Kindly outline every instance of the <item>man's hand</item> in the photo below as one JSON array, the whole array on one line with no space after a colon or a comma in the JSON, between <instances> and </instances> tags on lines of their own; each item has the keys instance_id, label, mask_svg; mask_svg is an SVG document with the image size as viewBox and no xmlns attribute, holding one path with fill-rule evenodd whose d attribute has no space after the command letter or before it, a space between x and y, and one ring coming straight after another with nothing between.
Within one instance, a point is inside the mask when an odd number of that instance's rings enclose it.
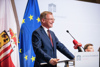
<instances>
[{"instance_id":1,"label":"man's hand","mask_svg":"<svg viewBox=\"0 0 100 67\"><path fill-rule=\"evenodd\" d=\"M49 63L52 65L56 65L59 60L60 59L53 58L51 59L50 59Z\"/></svg>"}]
</instances>

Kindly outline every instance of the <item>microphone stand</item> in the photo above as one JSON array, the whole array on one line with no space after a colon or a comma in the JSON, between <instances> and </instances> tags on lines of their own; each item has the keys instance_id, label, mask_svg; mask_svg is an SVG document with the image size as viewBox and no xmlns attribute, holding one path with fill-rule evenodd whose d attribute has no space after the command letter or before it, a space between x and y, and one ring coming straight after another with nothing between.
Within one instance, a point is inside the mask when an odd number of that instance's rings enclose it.
<instances>
[{"instance_id":1,"label":"microphone stand","mask_svg":"<svg viewBox=\"0 0 100 67\"><path fill-rule=\"evenodd\" d=\"M78 45L76 44L78 43L73 36L71 35L68 30L66 32L70 34L70 35L74 40L72 40L77 42L77 43L74 43L74 45ZM77 47L78 51L79 52L83 52L80 46ZM82 48L84 49L83 46Z\"/></svg>"},{"instance_id":2,"label":"microphone stand","mask_svg":"<svg viewBox=\"0 0 100 67\"><path fill-rule=\"evenodd\" d=\"M81 48L78 46L77 49L78 47L78 52L83 52Z\"/></svg>"}]
</instances>

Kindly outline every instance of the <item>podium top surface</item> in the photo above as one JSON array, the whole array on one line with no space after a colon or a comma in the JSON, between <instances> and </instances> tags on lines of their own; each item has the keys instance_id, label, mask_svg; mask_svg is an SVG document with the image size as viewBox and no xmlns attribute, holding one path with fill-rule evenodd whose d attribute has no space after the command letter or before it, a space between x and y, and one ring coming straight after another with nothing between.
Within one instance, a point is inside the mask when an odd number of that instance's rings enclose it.
<instances>
[{"instance_id":1,"label":"podium top surface","mask_svg":"<svg viewBox=\"0 0 100 67\"><path fill-rule=\"evenodd\" d=\"M72 60L61 60L56 63L68 62L75 61L74 59ZM48 63L42 63L39 65L46 65Z\"/></svg>"}]
</instances>

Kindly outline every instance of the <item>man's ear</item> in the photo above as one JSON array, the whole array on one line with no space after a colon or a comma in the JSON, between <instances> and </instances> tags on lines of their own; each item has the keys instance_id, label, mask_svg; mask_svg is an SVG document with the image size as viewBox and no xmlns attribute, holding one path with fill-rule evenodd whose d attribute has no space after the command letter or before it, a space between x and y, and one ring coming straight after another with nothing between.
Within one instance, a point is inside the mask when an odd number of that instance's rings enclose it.
<instances>
[{"instance_id":1,"label":"man's ear","mask_svg":"<svg viewBox=\"0 0 100 67\"><path fill-rule=\"evenodd\" d=\"M45 19L41 19L42 23L45 23Z\"/></svg>"}]
</instances>

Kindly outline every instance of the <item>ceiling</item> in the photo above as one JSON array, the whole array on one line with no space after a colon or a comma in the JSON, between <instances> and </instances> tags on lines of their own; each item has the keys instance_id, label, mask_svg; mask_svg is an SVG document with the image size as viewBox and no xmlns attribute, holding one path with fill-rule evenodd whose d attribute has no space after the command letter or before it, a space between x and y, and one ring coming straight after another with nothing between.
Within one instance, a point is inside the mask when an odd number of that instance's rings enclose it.
<instances>
[{"instance_id":1,"label":"ceiling","mask_svg":"<svg viewBox=\"0 0 100 67\"><path fill-rule=\"evenodd\" d=\"M100 4L100 0L79 0L77 1L82 1L89 2L96 3Z\"/></svg>"}]
</instances>

